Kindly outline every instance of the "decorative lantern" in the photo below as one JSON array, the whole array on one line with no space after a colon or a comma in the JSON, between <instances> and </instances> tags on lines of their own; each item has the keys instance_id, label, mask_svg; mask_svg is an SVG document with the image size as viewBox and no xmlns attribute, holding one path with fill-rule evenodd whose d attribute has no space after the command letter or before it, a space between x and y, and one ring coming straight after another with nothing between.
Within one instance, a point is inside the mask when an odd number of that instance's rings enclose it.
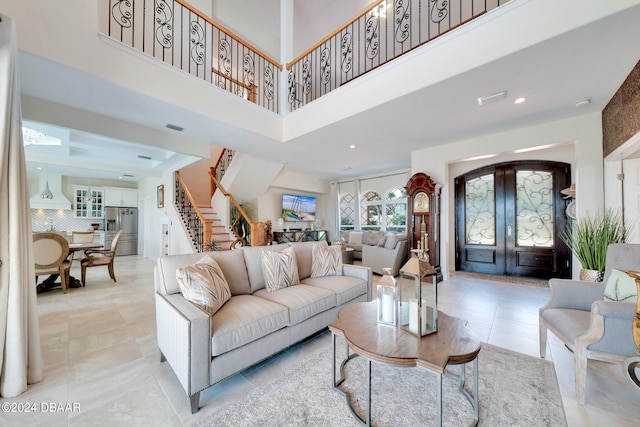
<instances>
[{"instance_id":1,"label":"decorative lantern","mask_svg":"<svg viewBox=\"0 0 640 427\"><path fill-rule=\"evenodd\" d=\"M399 299L400 323L401 327L420 337L437 332L437 271L428 261L418 258L410 258L406 264L400 270L401 274L413 277L415 282L415 292L414 297L403 301L400 294Z\"/></svg>"},{"instance_id":2,"label":"decorative lantern","mask_svg":"<svg viewBox=\"0 0 640 427\"><path fill-rule=\"evenodd\" d=\"M398 284L395 278L393 277L391 268L383 268L383 276L378 283L377 288L377 319L379 323L396 326L398 323Z\"/></svg>"}]
</instances>

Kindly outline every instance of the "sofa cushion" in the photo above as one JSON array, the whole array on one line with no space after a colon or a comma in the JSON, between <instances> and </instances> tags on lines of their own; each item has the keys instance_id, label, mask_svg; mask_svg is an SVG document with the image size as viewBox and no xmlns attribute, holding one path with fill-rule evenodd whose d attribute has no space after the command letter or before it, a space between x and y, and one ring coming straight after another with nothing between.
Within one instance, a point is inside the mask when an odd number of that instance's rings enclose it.
<instances>
[{"instance_id":1,"label":"sofa cushion","mask_svg":"<svg viewBox=\"0 0 640 427\"><path fill-rule=\"evenodd\" d=\"M635 279L620 270L612 269L611 273L606 284L604 294L604 300L609 301L616 301L637 302L637 289Z\"/></svg>"},{"instance_id":2,"label":"sofa cushion","mask_svg":"<svg viewBox=\"0 0 640 427\"><path fill-rule=\"evenodd\" d=\"M242 250L244 257L248 276L250 284L250 289L252 293L265 288L264 276L262 270L262 251L276 251L280 252L290 246L287 244L277 244L279 245L261 246L251 246L243 247Z\"/></svg>"},{"instance_id":3,"label":"sofa cushion","mask_svg":"<svg viewBox=\"0 0 640 427\"><path fill-rule=\"evenodd\" d=\"M176 276L184 298L201 308L210 315L214 314L230 299L231 295L226 279L220 267L216 261L209 256L205 256L194 264L187 266L181 267L176 270Z\"/></svg>"},{"instance_id":4,"label":"sofa cushion","mask_svg":"<svg viewBox=\"0 0 640 427\"><path fill-rule=\"evenodd\" d=\"M316 286L330 290L336 294L336 304L339 306L349 301L362 295L366 295L368 290L367 281L361 279L356 277L348 276L327 276L321 277L308 278L302 281L302 284Z\"/></svg>"},{"instance_id":5,"label":"sofa cushion","mask_svg":"<svg viewBox=\"0 0 640 427\"><path fill-rule=\"evenodd\" d=\"M334 246L330 247L325 244L324 245L315 243L313 246L312 255L312 268L310 277L334 276L343 274L342 255L342 251L340 246Z\"/></svg>"},{"instance_id":6,"label":"sofa cushion","mask_svg":"<svg viewBox=\"0 0 640 427\"><path fill-rule=\"evenodd\" d=\"M274 292L280 289L299 284L300 282L295 252L289 247L281 252L275 251L262 251L262 267L265 283L265 289L269 292Z\"/></svg>"},{"instance_id":7,"label":"sofa cushion","mask_svg":"<svg viewBox=\"0 0 640 427\"><path fill-rule=\"evenodd\" d=\"M361 232L357 232L353 231L349 233L349 238L347 242L347 243L352 244L362 244L363 233Z\"/></svg>"},{"instance_id":8,"label":"sofa cushion","mask_svg":"<svg viewBox=\"0 0 640 427\"><path fill-rule=\"evenodd\" d=\"M309 241L305 242L301 242L291 243L290 246L295 251L298 264L298 272L300 280L303 280L311 275L312 261L312 255L313 245L318 244L328 246L326 241L314 242L316 241Z\"/></svg>"},{"instance_id":9,"label":"sofa cushion","mask_svg":"<svg viewBox=\"0 0 640 427\"><path fill-rule=\"evenodd\" d=\"M233 295L251 294L251 290L249 284L249 280L242 250L224 250L204 253L213 258L219 265L227 281L232 296Z\"/></svg>"},{"instance_id":10,"label":"sofa cushion","mask_svg":"<svg viewBox=\"0 0 640 427\"><path fill-rule=\"evenodd\" d=\"M381 237L383 237L384 233L383 231L364 231L363 234L362 239L362 243L366 245L370 245L374 246L377 245Z\"/></svg>"},{"instance_id":11,"label":"sofa cushion","mask_svg":"<svg viewBox=\"0 0 640 427\"><path fill-rule=\"evenodd\" d=\"M336 306L336 294L330 290L319 287L306 285L300 285L281 289L275 292L269 292L265 289L258 291L253 295L284 306L288 308L289 318L289 325L294 325L303 321L319 313Z\"/></svg>"},{"instance_id":12,"label":"sofa cushion","mask_svg":"<svg viewBox=\"0 0 640 427\"><path fill-rule=\"evenodd\" d=\"M216 356L258 339L286 326L289 318L287 307L280 305L252 295L239 295L231 298L211 319L212 333L211 341L212 345L212 356Z\"/></svg>"},{"instance_id":13,"label":"sofa cushion","mask_svg":"<svg viewBox=\"0 0 640 427\"><path fill-rule=\"evenodd\" d=\"M396 246L398 242L403 240L407 240L407 235L405 234L399 234L397 235L393 235L387 236L386 241L384 247L387 249L395 249Z\"/></svg>"}]
</instances>

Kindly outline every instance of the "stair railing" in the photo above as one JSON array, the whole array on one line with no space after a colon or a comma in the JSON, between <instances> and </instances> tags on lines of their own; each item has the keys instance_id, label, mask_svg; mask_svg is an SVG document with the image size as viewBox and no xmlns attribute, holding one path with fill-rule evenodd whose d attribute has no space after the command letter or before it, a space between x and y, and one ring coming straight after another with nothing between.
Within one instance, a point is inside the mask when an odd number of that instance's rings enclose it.
<instances>
[{"instance_id":1,"label":"stair railing","mask_svg":"<svg viewBox=\"0 0 640 427\"><path fill-rule=\"evenodd\" d=\"M224 147L213 169L214 173L213 174L218 182L220 182L228 169L231 162L236 152L237 151L225 148ZM214 181L210 179L210 198L212 197L217 187Z\"/></svg>"},{"instance_id":2,"label":"stair railing","mask_svg":"<svg viewBox=\"0 0 640 427\"><path fill-rule=\"evenodd\" d=\"M142 52L220 88L276 113L280 111L278 99L279 76L283 68L281 64L183 0L100 0L100 9L102 13L100 28L101 33L129 47Z\"/></svg>"},{"instance_id":3,"label":"stair railing","mask_svg":"<svg viewBox=\"0 0 640 427\"><path fill-rule=\"evenodd\" d=\"M380 0L352 19L286 65L287 73L287 99L288 111L293 111L322 96L350 81L464 24L509 1L510 0Z\"/></svg>"},{"instance_id":4,"label":"stair railing","mask_svg":"<svg viewBox=\"0 0 640 427\"><path fill-rule=\"evenodd\" d=\"M204 217L187 187L182 179L179 171L175 171L174 175L175 191L175 206L183 221L196 252L202 252L206 249L206 245L211 242L212 234L212 226L211 222L205 221Z\"/></svg>"},{"instance_id":5,"label":"stair railing","mask_svg":"<svg viewBox=\"0 0 640 427\"><path fill-rule=\"evenodd\" d=\"M232 250L239 244L246 247L250 241L251 246L261 246L269 244L272 240L271 227L271 221L262 222L256 221L252 221L242 207L233 196L225 190L216 177L214 168L210 168L209 174L211 181L220 192L231 201L232 205L230 223L231 221L231 230L234 235L235 239L230 246Z\"/></svg>"}]
</instances>

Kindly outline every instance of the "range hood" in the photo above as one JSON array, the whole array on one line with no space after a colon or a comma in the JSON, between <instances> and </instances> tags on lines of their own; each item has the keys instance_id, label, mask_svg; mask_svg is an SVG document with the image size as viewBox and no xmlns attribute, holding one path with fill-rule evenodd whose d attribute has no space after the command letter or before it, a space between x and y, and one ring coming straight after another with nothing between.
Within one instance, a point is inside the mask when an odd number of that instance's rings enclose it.
<instances>
[{"instance_id":1,"label":"range hood","mask_svg":"<svg viewBox=\"0 0 640 427\"><path fill-rule=\"evenodd\" d=\"M56 209L71 210L71 203L63 194L61 190L62 184L62 178L61 174L49 173L40 175L40 181L37 193L30 198L30 207L34 209L40 208L43 209ZM53 199L42 199L41 194L47 184L47 181L50 190L53 195Z\"/></svg>"}]
</instances>

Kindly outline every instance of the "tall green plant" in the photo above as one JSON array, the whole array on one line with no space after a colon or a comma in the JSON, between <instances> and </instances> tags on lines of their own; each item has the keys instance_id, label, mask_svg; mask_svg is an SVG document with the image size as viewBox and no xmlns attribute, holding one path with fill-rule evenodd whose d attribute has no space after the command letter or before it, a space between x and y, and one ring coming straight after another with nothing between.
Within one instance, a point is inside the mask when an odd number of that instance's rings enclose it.
<instances>
[{"instance_id":1,"label":"tall green plant","mask_svg":"<svg viewBox=\"0 0 640 427\"><path fill-rule=\"evenodd\" d=\"M588 214L584 217L577 220L570 220L565 230L561 233L560 238L572 251L580 262L583 269L605 271L606 255L607 248L610 244L617 243L624 243L628 235L628 231L625 226L620 210L608 209L603 213L599 212L594 215Z\"/></svg>"}]
</instances>

